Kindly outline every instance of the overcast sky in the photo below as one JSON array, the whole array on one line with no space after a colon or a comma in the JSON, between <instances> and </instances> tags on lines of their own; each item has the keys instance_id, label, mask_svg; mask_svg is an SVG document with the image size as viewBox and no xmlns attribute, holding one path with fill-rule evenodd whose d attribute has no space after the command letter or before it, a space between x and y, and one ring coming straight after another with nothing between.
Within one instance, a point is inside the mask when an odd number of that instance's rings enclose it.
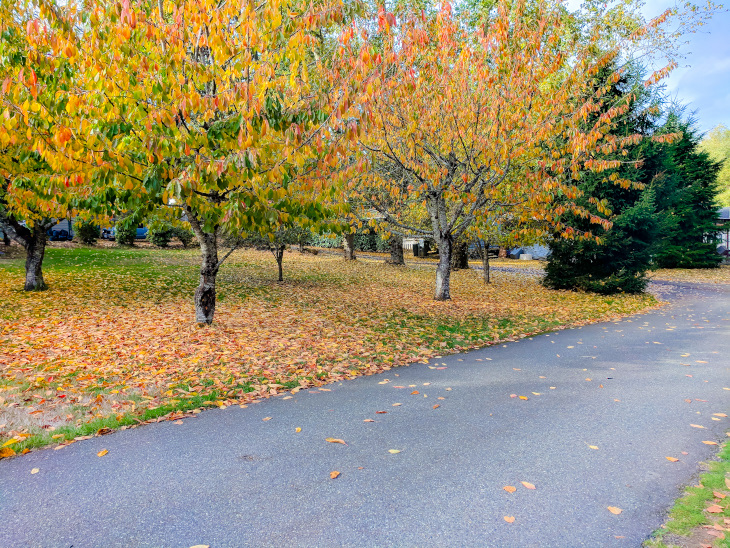
<instances>
[{"instance_id":1,"label":"overcast sky","mask_svg":"<svg viewBox=\"0 0 730 548\"><path fill-rule=\"evenodd\" d=\"M683 47L684 59L680 59L680 65L665 81L669 94L680 102L687 105L689 110L695 112L699 128L706 132L721 123L730 128L730 12L724 11L715 15L709 23L699 28L698 32L687 36L688 44ZM668 8L674 6L675 2L668 0L645 0L644 13L647 19L658 15ZM575 9L580 6L582 0L568 0L568 8ZM697 4L702 4L702 0L695 0Z\"/></svg>"}]
</instances>

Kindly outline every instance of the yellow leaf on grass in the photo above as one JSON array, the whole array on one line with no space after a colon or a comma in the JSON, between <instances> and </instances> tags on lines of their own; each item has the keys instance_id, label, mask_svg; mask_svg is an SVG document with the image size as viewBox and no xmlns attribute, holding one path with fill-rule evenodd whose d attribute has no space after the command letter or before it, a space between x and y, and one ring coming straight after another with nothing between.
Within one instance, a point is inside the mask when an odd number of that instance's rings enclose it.
<instances>
[{"instance_id":1,"label":"yellow leaf on grass","mask_svg":"<svg viewBox=\"0 0 730 548\"><path fill-rule=\"evenodd\" d=\"M338 471L332 471L330 474L331 479L336 479L340 474L340 472Z\"/></svg>"},{"instance_id":2,"label":"yellow leaf on grass","mask_svg":"<svg viewBox=\"0 0 730 548\"><path fill-rule=\"evenodd\" d=\"M711 441L702 441L703 444L710 445L718 445L717 442Z\"/></svg>"},{"instance_id":3,"label":"yellow leaf on grass","mask_svg":"<svg viewBox=\"0 0 730 548\"><path fill-rule=\"evenodd\" d=\"M620 514L622 511L623 510L617 507L609 506L607 507L610 512L616 515Z\"/></svg>"},{"instance_id":4,"label":"yellow leaf on grass","mask_svg":"<svg viewBox=\"0 0 730 548\"><path fill-rule=\"evenodd\" d=\"M7 441L1 446L0 447L5 447L9 446L18 442L18 440L13 438Z\"/></svg>"},{"instance_id":5,"label":"yellow leaf on grass","mask_svg":"<svg viewBox=\"0 0 730 548\"><path fill-rule=\"evenodd\" d=\"M102 457L108 454L108 450L106 449L103 450L97 453L97 455L98 457Z\"/></svg>"},{"instance_id":6,"label":"yellow leaf on grass","mask_svg":"<svg viewBox=\"0 0 730 548\"><path fill-rule=\"evenodd\" d=\"M508 485L509 486L504 486L503 489L509 493L512 493L516 491L516 487Z\"/></svg>"},{"instance_id":7,"label":"yellow leaf on grass","mask_svg":"<svg viewBox=\"0 0 730 548\"><path fill-rule=\"evenodd\" d=\"M329 437L331 438L326 438L325 442L326 441L332 443L337 443L345 445L347 445L345 441L341 439L333 438Z\"/></svg>"},{"instance_id":8,"label":"yellow leaf on grass","mask_svg":"<svg viewBox=\"0 0 730 548\"><path fill-rule=\"evenodd\" d=\"M537 488L532 484L528 482L524 481L521 482L521 483L525 488L533 490Z\"/></svg>"},{"instance_id":9,"label":"yellow leaf on grass","mask_svg":"<svg viewBox=\"0 0 730 548\"><path fill-rule=\"evenodd\" d=\"M389 449L391 450L388 450L389 453L394 454L400 453L402 451L394 449Z\"/></svg>"},{"instance_id":10,"label":"yellow leaf on grass","mask_svg":"<svg viewBox=\"0 0 730 548\"><path fill-rule=\"evenodd\" d=\"M35 474L39 473L39 468L34 468L31 470L31 474Z\"/></svg>"},{"instance_id":11,"label":"yellow leaf on grass","mask_svg":"<svg viewBox=\"0 0 730 548\"><path fill-rule=\"evenodd\" d=\"M672 457L666 456L668 457L664 457L671 462L676 462L680 459L674 458L676 457Z\"/></svg>"},{"instance_id":12,"label":"yellow leaf on grass","mask_svg":"<svg viewBox=\"0 0 730 548\"><path fill-rule=\"evenodd\" d=\"M504 516L503 520L504 519L507 523L512 523L515 521L515 517L513 516Z\"/></svg>"}]
</instances>

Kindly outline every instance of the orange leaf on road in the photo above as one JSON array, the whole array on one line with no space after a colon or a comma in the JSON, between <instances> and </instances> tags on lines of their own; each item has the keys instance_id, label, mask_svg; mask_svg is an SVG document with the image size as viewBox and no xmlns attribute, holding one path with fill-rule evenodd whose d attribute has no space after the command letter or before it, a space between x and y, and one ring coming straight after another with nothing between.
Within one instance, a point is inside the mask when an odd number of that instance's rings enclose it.
<instances>
[{"instance_id":1,"label":"orange leaf on road","mask_svg":"<svg viewBox=\"0 0 730 548\"><path fill-rule=\"evenodd\" d=\"M676 457L672 457L666 456L668 457L664 457L671 462L676 462L680 459L674 458Z\"/></svg>"},{"instance_id":2,"label":"orange leaf on road","mask_svg":"<svg viewBox=\"0 0 730 548\"><path fill-rule=\"evenodd\" d=\"M340 474L340 472L338 471L332 471L330 474L331 479L336 479Z\"/></svg>"},{"instance_id":3,"label":"orange leaf on road","mask_svg":"<svg viewBox=\"0 0 730 548\"><path fill-rule=\"evenodd\" d=\"M326 438L325 442L326 441L330 443L336 443L340 444L347 445L345 441L341 439L333 438L329 437L331 438Z\"/></svg>"},{"instance_id":4,"label":"orange leaf on road","mask_svg":"<svg viewBox=\"0 0 730 548\"><path fill-rule=\"evenodd\" d=\"M511 516L504 516L503 520L504 519L507 523L512 523L515 521L515 517Z\"/></svg>"},{"instance_id":5,"label":"orange leaf on road","mask_svg":"<svg viewBox=\"0 0 730 548\"><path fill-rule=\"evenodd\" d=\"M509 493L512 493L516 491L516 487L508 485L502 488Z\"/></svg>"},{"instance_id":6,"label":"orange leaf on road","mask_svg":"<svg viewBox=\"0 0 730 548\"><path fill-rule=\"evenodd\" d=\"M521 483L525 488L533 490L537 488L532 484L528 482L524 481L521 482Z\"/></svg>"},{"instance_id":7,"label":"orange leaf on road","mask_svg":"<svg viewBox=\"0 0 730 548\"><path fill-rule=\"evenodd\" d=\"M98 458L99 457L102 457L108 454L108 450L106 449L104 449L97 453Z\"/></svg>"},{"instance_id":8,"label":"orange leaf on road","mask_svg":"<svg viewBox=\"0 0 730 548\"><path fill-rule=\"evenodd\" d=\"M607 508L611 513L616 515L621 514L622 511L623 510L617 507L609 506Z\"/></svg>"}]
</instances>

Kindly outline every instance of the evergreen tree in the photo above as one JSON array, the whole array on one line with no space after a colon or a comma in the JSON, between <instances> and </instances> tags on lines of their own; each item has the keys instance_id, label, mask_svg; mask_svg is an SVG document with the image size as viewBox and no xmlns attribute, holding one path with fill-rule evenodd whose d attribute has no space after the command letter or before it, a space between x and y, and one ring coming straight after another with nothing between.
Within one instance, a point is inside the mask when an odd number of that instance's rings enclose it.
<instances>
[{"instance_id":1,"label":"evergreen tree","mask_svg":"<svg viewBox=\"0 0 730 548\"><path fill-rule=\"evenodd\" d=\"M691 119L682 120L681 110L674 109L669 114L661 132L666 133L682 132L683 138L676 142L650 145L643 170L651 179L650 183L655 195L660 229L654 256L656 265L661 268L715 268L720 263L721 257L717 252L717 197L718 193L717 178L721 167L720 163L713 161L708 154L700 149L700 138Z\"/></svg>"},{"instance_id":2,"label":"evergreen tree","mask_svg":"<svg viewBox=\"0 0 730 548\"><path fill-rule=\"evenodd\" d=\"M548 244L551 250L543 283L548 287L556 289L575 289L607 294L622 292L638 293L644 290L648 281L646 275L651 266L651 250L657 230L653 192L625 183L621 186L618 181L641 181L641 168L639 162L645 144L627 147L625 156L621 151L602 158L610 160L622 159L621 167L600 173L583 173L579 185L585 196L577 202L595 214L600 214L598 205L588 200L589 196L602 200L602 208L607 207L611 213L609 217L613 224L609 230L572 214L564 215L564 222L579 233L590 232L601 239L601 244L592 239L565 239L557 236ZM629 110L622 120L614 126L613 133L622 136L636 134L651 135L656 116L655 111L647 108L654 100L633 75L628 74L612 86L604 109L628 103Z\"/></svg>"}]
</instances>

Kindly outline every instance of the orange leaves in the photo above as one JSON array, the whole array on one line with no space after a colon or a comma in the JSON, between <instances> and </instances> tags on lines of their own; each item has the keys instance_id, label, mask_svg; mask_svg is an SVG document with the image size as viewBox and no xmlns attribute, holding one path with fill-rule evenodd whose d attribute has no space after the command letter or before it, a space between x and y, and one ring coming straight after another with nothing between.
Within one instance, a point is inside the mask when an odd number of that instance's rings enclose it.
<instances>
[{"instance_id":1,"label":"orange leaves","mask_svg":"<svg viewBox=\"0 0 730 548\"><path fill-rule=\"evenodd\" d=\"M674 457L666 456L668 457L665 457L668 461L673 462L677 462L680 460Z\"/></svg>"},{"instance_id":2,"label":"orange leaves","mask_svg":"<svg viewBox=\"0 0 730 548\"><path fill-rule=\"evenodd\" d=\"M507 491L509 493L514 493L516 490L517 489L513 486L508 485L503 487L503 490Z\"/></svg>"},{"instance_id":3,"label":"orange leaves","mask_svg":"<svg viewBox=\"0 0 730 548\"><path fill-rule=\"evenodd\" d=\"M339 471L333 471L331 472L330 473L330 477L331 479L335 479L341 475Z\"/></svg>"},{"instance_id":4,"label":"orange leaves","mask_svg":"<svg viewBox=\"0 0 730 548\"><path fill-rule=\"evenodd\" d=\"M515 521L515 517L513 516L504 516L503 519L508 523L512 523Z\"/></svg>"},{"instance_id":5,"label":"orange leaves","mask_svg":"<svg viewBox=\"0 0 730 548\"><path fill-rule=\"evenodd\" d=\"M14 456L16 454L14 450L12 448L8 447L3 447L1 448L0 449L0 458L6 458Z\"/></svg>"},{"instance_id":6,"label":"orange leaves","mask_svg":"<svg viewBox=\"0 0 730 548\"><path fill-rule=\"evenodd\" d=\"M347 445L345 441L341 439L335 438L333 438L329 437L331 438L326 438L325 442L326 441L330 443L334 443L338 444Z\"/></svg>"},{"instance_id":7,"label":"orange leaves","mask_svg":"<svg viewBox=\"0 0 730 548\"><path fill-rule=\"evenodd\" d=\"M105 449L100 451L97 454L98 457L103 457L107 455L109 450Z\"/></svg>"},{"instance_id":8,"label":"orange leaves","mask_svg":"<svg viewBox=\"0 0 730 548\"><path fill-rule=\"evenodd\" d=\"M521 484L526 488L531 490L535 490L536 489L535 485L525 481L522 481Z\"/></svg>"},{"instance_id":9,"label":"orange leaves","mask_svg":"<svg viewBox=\"0 0 730 548\"><path fill-rule=\"evenodd\" d=\"M609 506L607 507L610 512L615 515L618 515L622 513L622 509L617 507L611 506Z\"/></svg>"}]
</instances>

